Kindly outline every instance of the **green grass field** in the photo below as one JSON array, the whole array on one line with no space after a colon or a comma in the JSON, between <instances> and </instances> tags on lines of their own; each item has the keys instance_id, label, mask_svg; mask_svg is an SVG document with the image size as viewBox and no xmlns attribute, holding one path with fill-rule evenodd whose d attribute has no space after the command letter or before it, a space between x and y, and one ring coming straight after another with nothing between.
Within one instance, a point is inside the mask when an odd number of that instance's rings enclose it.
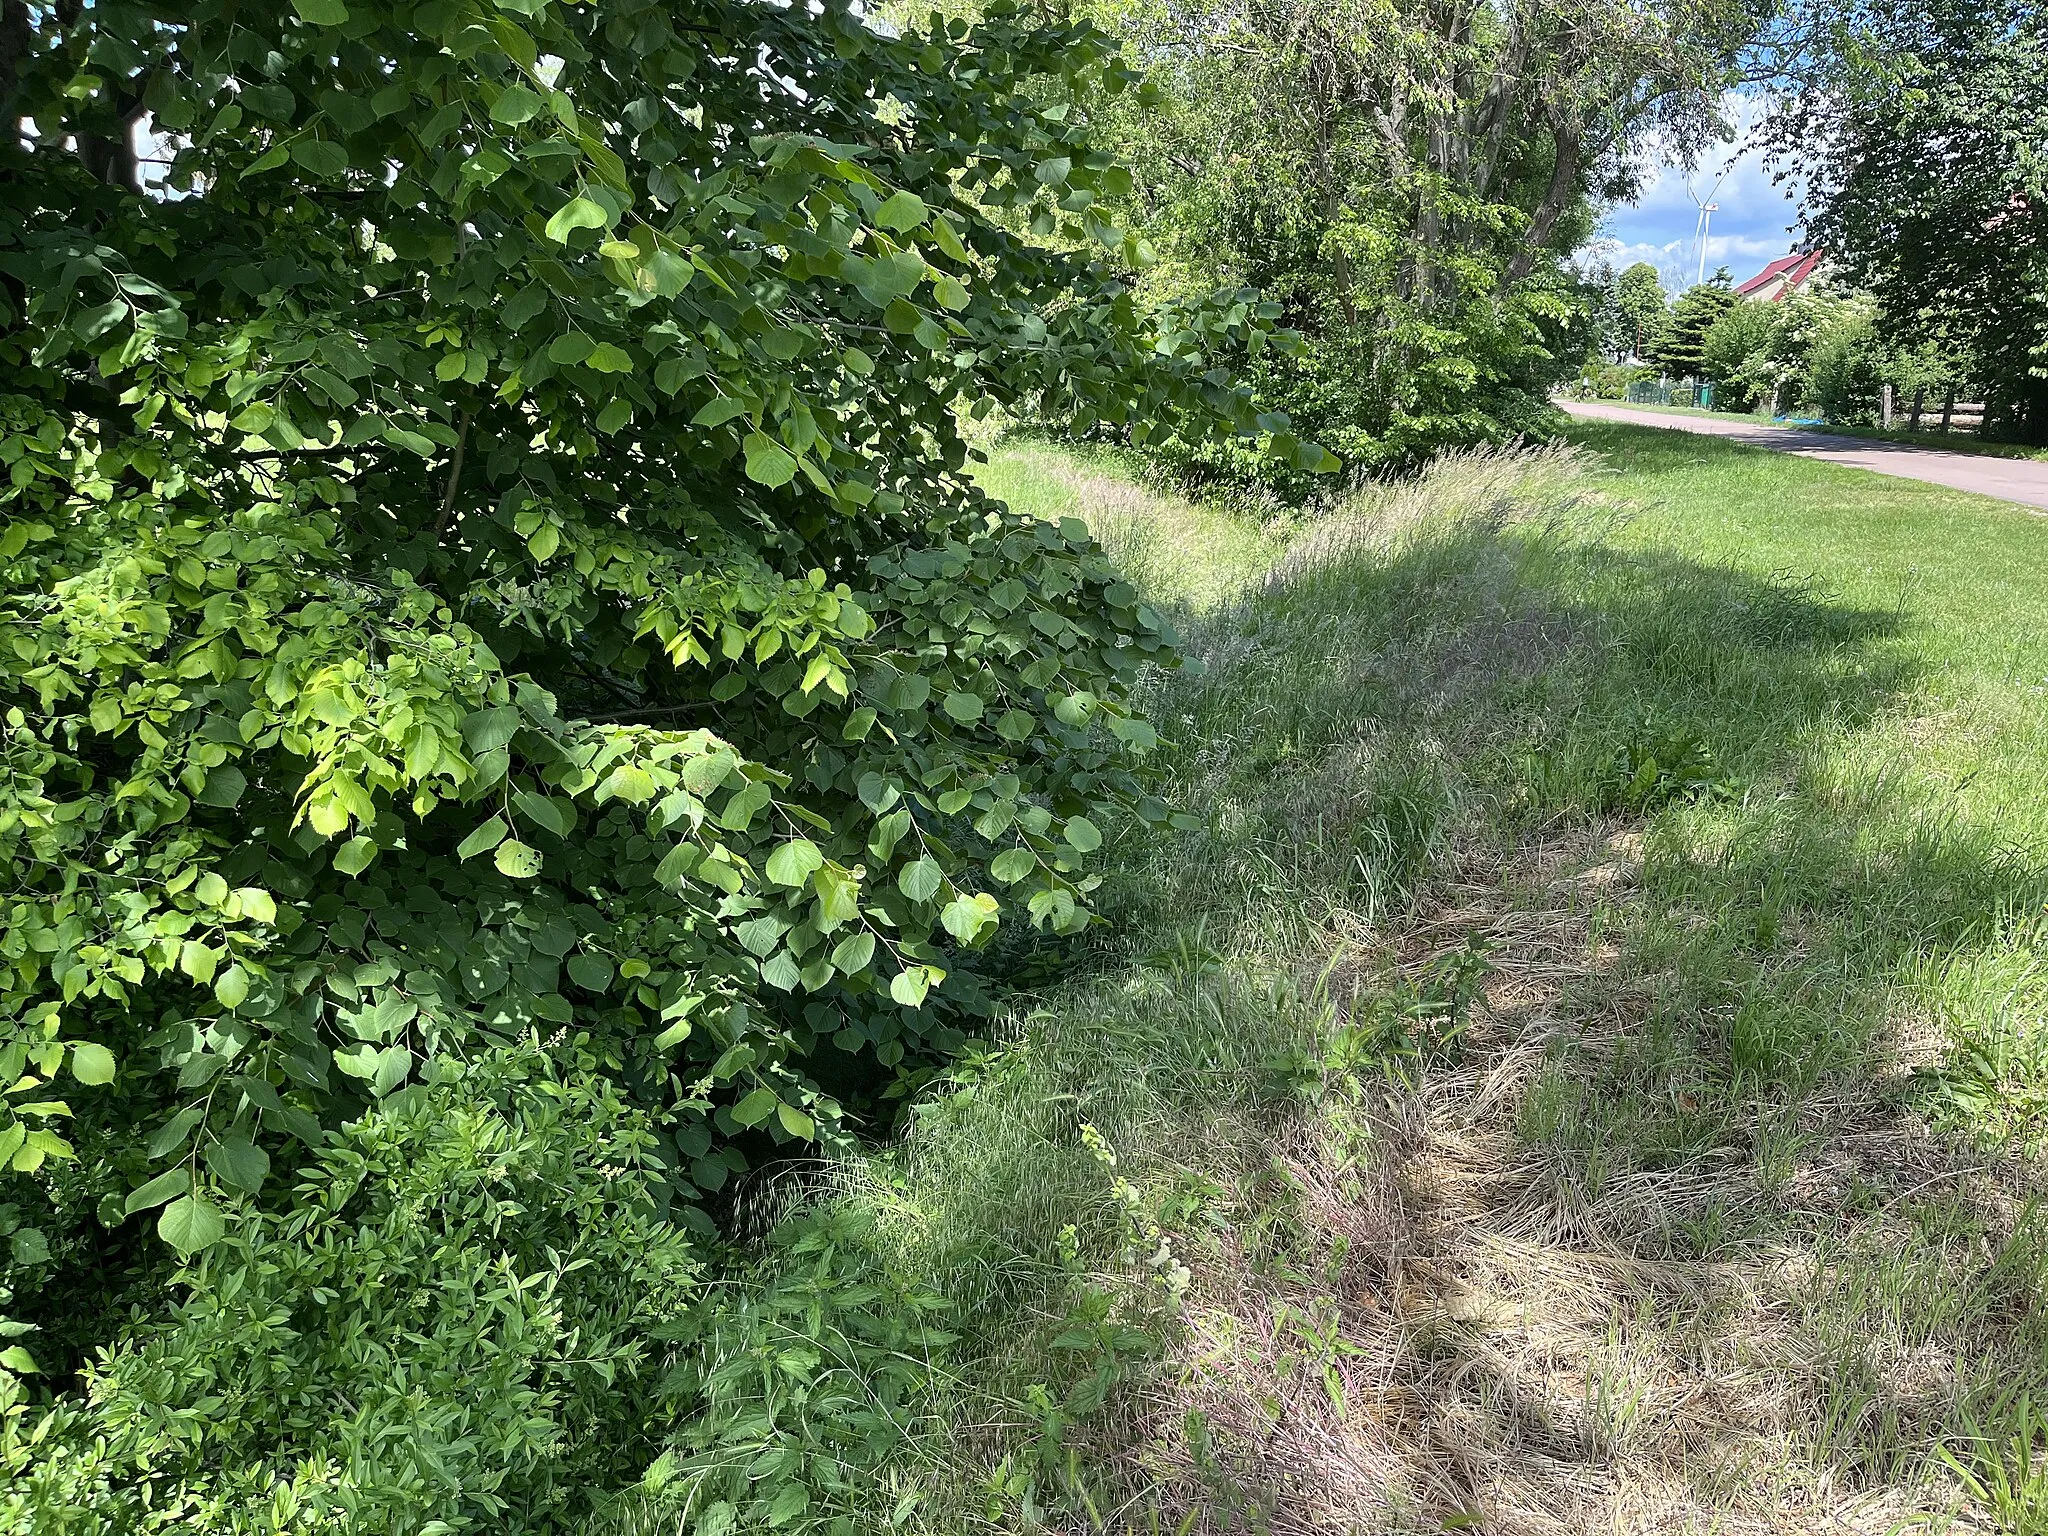
<instances>
[{"instance_id":1,"label":"green grass field","mask_svg":"<svg viewBox=\"0 0 2048 1536\"><path fill-rule=\"evenodd\" d=\"M842 1166L822 1207L840 1286L932 1306L946 1346L888 1408L898 1436L845 1496L858 1529L1288 1532L1882 1531L1961 1519L1955 1530L2047 1531L2048 1220L2037 1204L2048 1102L2042 708L2048 681L2048 524L2014 506L1672 432L1586 425L1568 448L1450 458L1411 484L1370 488L1323 515L1263 527L1132 483L1122 461L1025 443L997 450L982 483L1022 509L1085 518L1180 627L1193 666L1146 682L1181 830L1114 832L1106 928L1044 979L989 1048L909 1113L902 1138ZM822 1454L785 1427L733 1455ZM762 1373L736 1350L733 1381Z\"/></svg>"}]
</instances>

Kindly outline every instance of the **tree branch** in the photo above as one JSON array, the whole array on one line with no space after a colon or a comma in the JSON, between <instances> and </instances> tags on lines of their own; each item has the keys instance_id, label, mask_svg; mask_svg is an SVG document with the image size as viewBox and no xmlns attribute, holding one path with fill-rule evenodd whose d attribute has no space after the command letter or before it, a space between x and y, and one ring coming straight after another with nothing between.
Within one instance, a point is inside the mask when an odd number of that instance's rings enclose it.
<instances>
[{"instance_id":1,"label":"tree branch","mask_svg":"<svg viewBox=\"0 0 2048 1536\"><path fill-rule=\"evenodd\" d=\"M436 541L444 537L451 523L465 459L467 434L472 421L472 412L465 407L461 413L458 428L458 440L454 450L443 500L435 528Z\"/></svg>"}]
</instances>

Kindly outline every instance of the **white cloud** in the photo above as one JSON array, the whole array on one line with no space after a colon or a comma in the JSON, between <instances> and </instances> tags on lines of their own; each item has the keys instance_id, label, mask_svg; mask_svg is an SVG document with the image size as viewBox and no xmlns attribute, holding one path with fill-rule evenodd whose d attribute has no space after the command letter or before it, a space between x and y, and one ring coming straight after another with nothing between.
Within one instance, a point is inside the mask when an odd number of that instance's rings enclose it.
<instances>
[{"instance_id":1,"label":"white cloud","mask_svg":"<svg viewBox=\"0 0 2048 1536\"><path fill-rule=\"evenodd\" d=\"M1673 294L1693 285L1702 276L1699 244L1690 236L1660 244L1641 242L1625 243L1609 237L1590 242L1581 253L1581 261L1606 262L1618 271L1643 261L1656 268L1667 292ZM1736 284L1743 282L1791 248L1783 237L1710 234L1706 240L1704 275L1710 278L1719 266L1727 266Z\"/></svg>"},{"instance_id":2,"label":"white cloud","mask_svg":"<svg viewBox=\"0 0 2048 1536\"><path fill-rule=\"evenodd\" d=\"M1580 254L1621 267L1642 259L1657 267L1668 290L1690 286L1699 276L1702 254L1697 236L1702 202L1716 203L1704 254L1706 275L1726 264L1738 283L1796 247L1797 181L1777 183L1754 131L1764 116L1765 102L1729 92L1722 107L1738 137L1691 170L1670 162L1653 166L1634 202L1608 210L1598 237Z\"/></svg>"}]
</instances>

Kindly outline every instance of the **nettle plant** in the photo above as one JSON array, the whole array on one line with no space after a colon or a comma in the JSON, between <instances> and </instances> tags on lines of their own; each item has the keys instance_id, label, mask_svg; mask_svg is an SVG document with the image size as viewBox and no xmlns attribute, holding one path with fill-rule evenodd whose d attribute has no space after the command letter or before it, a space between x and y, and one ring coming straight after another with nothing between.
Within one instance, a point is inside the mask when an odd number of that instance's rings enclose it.
<instances>
[{"instance_id":1,"label":"nettle plant","mask_svg":"<svg viewBox=\"0 0 2048 1536\"><path fill-rule=\"evenodd\" d=\"M1244 436L1307 466L1325 458L1232 386L1231 365L1289 339L1251 294L1148 313L1126 283L1148 254L1110 211L1129 177L1087 142L1087 102L1134 83L1100 35L994 4L983 18L877 32L848 4L316 0L131 4L4 7L0 196L0 705L0 1161L114 1224L148 1213L179 1252L206 1249L245 1213L291 1197L277 1166L449 1062L531 1037L591 1062L670 1123L678 1185L721 1186L747 1136L797 1146L834 1133L846 1103L958 1044L976 996L965 958L1005 926L1071 934L1089 923L1087 861L1115 817L1163 818L1142 771L1154 733L1124 702L1140 668L1175 662L1168 628L1077 524L1027 521L974 490L954 410L1002 405L1085 422Z\"/></svg>"}]
</instances>

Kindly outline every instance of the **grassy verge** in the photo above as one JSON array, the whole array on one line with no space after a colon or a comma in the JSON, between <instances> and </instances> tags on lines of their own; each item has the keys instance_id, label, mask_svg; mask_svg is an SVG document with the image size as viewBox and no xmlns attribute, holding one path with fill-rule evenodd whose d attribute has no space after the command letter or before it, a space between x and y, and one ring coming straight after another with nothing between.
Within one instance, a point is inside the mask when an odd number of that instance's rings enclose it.
<instances>
[{"instance_id":1,"label":"grassy verge","mask_svg":"<svg viewBox=\"0 0 2048 1536\"><path fill-rule=\"evenodd\" d=\"M2033 1151L2048 1128L2040 692L2048 683L2048 532L2003 504L1711 441L1604 424L1576 430L1584 450L1455 459L1297 529L1261 529L1128 485L1110 463L1031 446L998 453L986 483L1017 504L1086 518L1176 619L1201 667L1151 684L1174 799L1202 824L1170 835L1120 834L1106 931L884 1149L847 1163L764 1268L756 1317L709 1370L740 1428L721 1446L682 1446L652 1506L767 1528L1397 1531L1866 1530L1965 1511L1987 1529L2039 1531L2048 1487L2033 1458L2048 1429L2048 1234ZM821 1468L799 1507L733 1493L789 1466Z\"/></svg>"}]
</instances>

